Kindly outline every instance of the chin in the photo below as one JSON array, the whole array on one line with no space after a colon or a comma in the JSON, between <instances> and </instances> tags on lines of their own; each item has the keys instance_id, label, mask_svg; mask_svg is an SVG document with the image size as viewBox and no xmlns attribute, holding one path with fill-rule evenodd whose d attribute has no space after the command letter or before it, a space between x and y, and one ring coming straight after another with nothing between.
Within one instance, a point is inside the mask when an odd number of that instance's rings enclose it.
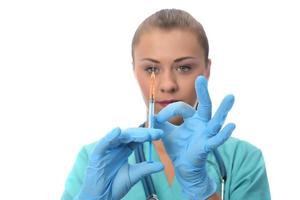
<instances>
[{"instance_id":1,"label":"chin","mask_svg":"<svg viewBox=\"0 0 300 200\"><path fill-rule=\"evenodd\" d=\"M181 117L174 117L170 119L169 122L175 125L179 125L183 123L183 118Z\"/></svg>"}]
</instances>

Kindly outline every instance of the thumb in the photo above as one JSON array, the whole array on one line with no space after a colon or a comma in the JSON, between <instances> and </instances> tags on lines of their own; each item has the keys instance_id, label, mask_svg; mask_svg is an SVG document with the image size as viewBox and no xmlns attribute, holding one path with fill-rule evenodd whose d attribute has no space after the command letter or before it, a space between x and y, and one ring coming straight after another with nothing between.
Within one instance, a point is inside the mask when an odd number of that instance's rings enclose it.
<instances>
[{"instance_id":1,"label":"thumb","mask_svg":"<svg viewBox=\"0 0 300 200\"><path fill-rule=\"evenodd\" d=\"M164 166L159 162L148 162L146 161L144 162L132 165L130 165L129 171L129 175L130 181L132 186L140 180L145 176L158 172L164 169Z\"/></svg>"},{"instance_id":2,"label":"thumb","mask_svg":"<svg viewBox=\"0 0 300 200\"><path fill-rule=\"evenodd\" d=\"M193 116L195 112L195 109L189 105L183 102L177 102L170 104L161 110L156 116L156 118L157 122L162 123L167 121L173 117L180 116L184 118L182 119L185 119Z\"/></svg>"}]
</instances>

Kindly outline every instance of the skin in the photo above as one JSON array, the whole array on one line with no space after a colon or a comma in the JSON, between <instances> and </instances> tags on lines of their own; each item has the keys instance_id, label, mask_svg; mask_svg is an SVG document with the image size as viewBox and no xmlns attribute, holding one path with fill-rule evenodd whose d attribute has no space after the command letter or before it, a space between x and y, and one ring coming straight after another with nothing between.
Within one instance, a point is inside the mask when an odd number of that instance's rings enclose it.
<instances>
[{"instance_id":1,"label":"skin","mask_svg":"<svg viewBox=\"0 0 300 200\"><path fill-rule=\"evenodd\" d=\"M148 105L150 76L152 71L155 71L156 81L156 86L155 91L156 101L170 100L183 101L194 107L196 100L196 94L194 86L194 82L197 76L204 75L208 80L210 72L210 59L206 64L202 47L200 46L194 33L184 30L176 29L167 31L159 29L154 29L150 32L144 33L135 47L134 52L134 61L133 63L135 76L141 89L146 106ZM155 113L159 112L164 106L156 102L155 109ZM181 123L180 119L173 119L172 123L177 124Z\"/></svg>"},{"instance_id":2,"label":"skin","mask_svg":"<svg viewBox=\"0 0 300 200\"><path fill-rule=\"evenodd\" d=\"M133 59L134 73L141 90L146 106L148 106L150 77L152 72L154 71L156 76L155 97L156 101L170 100L183 101L193 106L197 103L197 99L195 89L195 80L199 75L203 75L209 80L211 62L209 58L206 63L203 49L200 45L194 33L188 30L177 29L165 30L155 28L150 31L142 34L139 41L134 48ZM171 162L165 150L161 141L156 141L154 144L157 151L165 167L165 172L170 185L174 176L174 170ZM157 103L155 105L155 113L158 113L165 105ZM174 118L170 121L174 124L178 124L182 123L182 118ZM216 192L210 199L219 199L219 198Z\"/></svg>"}]
</instances>

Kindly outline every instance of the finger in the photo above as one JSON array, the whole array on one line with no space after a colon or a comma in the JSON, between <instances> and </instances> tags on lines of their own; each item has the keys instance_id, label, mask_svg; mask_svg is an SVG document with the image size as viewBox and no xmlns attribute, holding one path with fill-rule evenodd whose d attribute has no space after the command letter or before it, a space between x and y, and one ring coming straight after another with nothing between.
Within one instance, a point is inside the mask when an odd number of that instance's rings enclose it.
<instances>
[{"instance_id":1,"label":"finger","mask_svg":"<svg viewBox=\"0 0 300 200\"><path fill-rule=\"evenodd\" d=\"M171 118L176 116L180 116L184 118L182 119L185 119L192 116L195 113L195 109L189 105L183 102L176 102L171 104L170 104L164 108L156 115L156 119L158 123L162 123L167 121Z\"/></svg>"},{"instance_id":2,"label":"finger","mask_svg":"<svg viewBox=\"0 0 300 200\"><path fill-rule=\"evenodd\" d=\"M107 149L108 149L114 144L119 142L119 137L121 133L121 129L117 127L117 128L114 129L103 138L97 143L93 152L93 155L101 155L105 153Z\"/></svg>"},{"instance_id":3,"label":"finger","mask_svg":"<svg viewBox=\"0 0 300 200\"><path fill-rule=\"evenodd\" d=\"M155 128L160 129L164 131L163 137L164 137L173 130L174 130L175 125L173 125L173 124L169 122L164 122L166 123L157 123L155 124Z\"/></svg>"},{"instance_id":4,"label":"finger","mask_svg":"<svg viewBox=\"0 0 300 200\"><path fill-rule=\"evenodd\" d=\"M157 140L161 138L163 134L163 131L159 129L147 128L131 128L123 131L121 136L120 137L120 142L125 144L128 143L134 142L138 143L142 143L148 141Z\"/></svg>"},{"instance_id":5,"label":"finger","mask_svg":"<svg viewBox=\"0 0 300 200\"><path fill-rule=\"evenodd\" d=\"M208 123L207 130L207 137L209 138L215 135L219 132L222 127L223 124L220 123L216 121L211 121Z\"/></svg>"},{"instance_id":6,"label":"finger","mask_svg":"<svg viewBox=\"0 0 300 200\"><path fill-rule=\"evenodd\" d=\"M206 153L207 153L215 149L219 146L223 144L230 136L235 128L235 124L231 123L229 123L217 134L213 137L209 139L207 145L206 143L205 149Z\"/></svg>"},{"instance_id":7,"label":"finger","mask_svg":"<svg viewBox=\"0 0 300 200\"><path fill-rule=\"evenodd\" d=\"M211 137L216 134L217 134L223 125L226 119L228 113L231 109L234 103L234 96L232 95L227 95L223 100L220 105L213 117L211 121L210 121L208 125L208 129Z\"/></svg>"},{"instance_id":8,"label":"finger","mask_svg":"<svg viewBox=\"0 0 300 200\"><path fill-rule=\"evenodd\" d=\"M158 172L164 169L164 166L159 162L150 162L152 163L145 162L141 162L143 163L133 164L135 165L130 165L129 172L129 176L131 184L132 185L133 185L143 178L143 177L151 174L154 173Z\"/></svg>"},{"instance_id":9,"label":"finger","mask_svg":"<svg viewBox=\"0 0 300 200\"><path fill-rule=\"evenodd\" d=\"M205 121L206 122L210 120L211 116L212 105L208 90L207 85L207 80L204 76L200 76L196 79L195 83L195 87L198 101L199 101L199 106L197 110L197 113L201 120Z\"/></svg>"},{"instance_id":10,"label":"finger","mask_svg":"<svg viewBox=\"0 0 300 200\"><path fill-rule=\"evenodd\" d=\"M217 121L222 124L223 124L229 111L230 111L234 103L234 96L232 95L227 95L223 100L220 105L213 117L214 122L215 121Z\"/></svg>"}]
</instances>

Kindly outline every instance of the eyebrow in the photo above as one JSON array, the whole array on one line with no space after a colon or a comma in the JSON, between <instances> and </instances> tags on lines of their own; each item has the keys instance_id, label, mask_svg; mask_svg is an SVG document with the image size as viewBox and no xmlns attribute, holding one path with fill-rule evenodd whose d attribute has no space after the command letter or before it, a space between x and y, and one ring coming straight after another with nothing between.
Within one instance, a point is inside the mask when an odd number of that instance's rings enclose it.
<instances>
[{"instance_id":1,"label":"eyebrow","mask_svg":"<svg viewBox=\"0 0 300 200\"><path fill-rule=\"evenodd\" d=\"M183 60L190 59L194 59L197 57L193 57L187 56L188 57L183 57L175 59L174 62L179 62ZM156 63L161 63L159 61L151 58L143 58L142 61L150 61Z\"/></svg>"}]
</instances>

